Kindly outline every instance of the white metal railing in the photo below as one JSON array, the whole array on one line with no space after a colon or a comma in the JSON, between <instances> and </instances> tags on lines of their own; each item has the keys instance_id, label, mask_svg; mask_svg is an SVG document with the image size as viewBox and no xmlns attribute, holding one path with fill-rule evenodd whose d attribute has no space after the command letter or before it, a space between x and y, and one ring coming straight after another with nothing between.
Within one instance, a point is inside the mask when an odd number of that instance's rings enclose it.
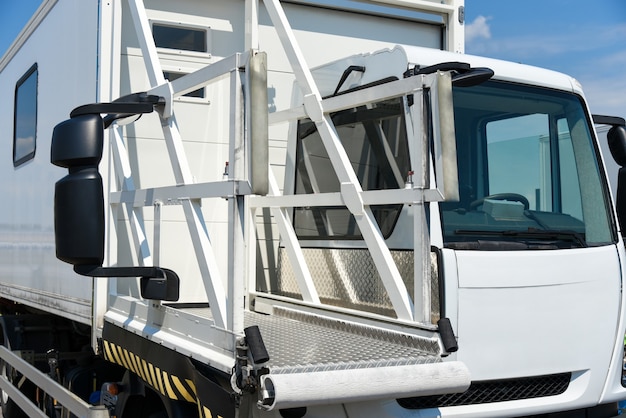
<instances>
[{"instance_id":1,"label":"white metal railing","mask_svg":"<svg viewBox=\"0 0 626 418\"><path fill-rule=\"evenodd\" d=\"M83 418L109 418L109 413L105 406L100 405L96 406L90 405L39 370L12 352L4 346L0 346L0 360L21 373L25 378L29 380L76 416ZM0 389L5 393L30 417L38 417L45 418L49 416L38 408L28 396L23 393L5 376L0 376Z\"/></svg>"},{"instance_id":2,"label":"white metal railing","mask_svg":"<svg viewBox=\"0 0 626 418\"><path fill-rule=\"evenodd\" d=\"M278 34L304 97L303 105L269 115L269 125L308 116L315 123L341 185L340 193L290 196L280 196L278 184L269 170L270 196L249 199L250 208L270 208L278 226L281 239L296 270L295 275L305 302L317 305L321 304L314 282L286 211L289 207L331 205L346 206L354 216L398 318L402 321L428 323L430 319L430 244L425 215L425 203L442 200L445 196L444 167L446 148L440 138L451 134L443 124L434 126L435 140L433 176L426 151L428 134L423 116L422 95L425 90L437 91L441 85L449 85L450 79L441 74L414 77L327 99L322 99L279 0L265 0L264 5ZM151 87L148 93L165 98L165 105L159 115L176 182L175 186L138 190L133 183L129 160L121 134L116 130L113 141L114 161L121 190L112 192L108 198L111 205L124 205L129 215L133 240L141 263L148 265L159 260L160 206L170 201L182 205L216 327L237 334L243 331L243 308L246 268L241 261L246 255L244 239L246 234L242 219L247 219L247 204L242 197L251 194L248 156L241 151L245 148L244 106L249 97L239 72L251 58L251 53L235 54L171 82L164 79L142 0L128 0ZM416 95L416 104L407 116L412 169L419 174L413 187L399 190L364 191L342 146L330 116L332 112L407 94ZM195 184L184 150L172 104L175 98L206 85L222 75L230 75L231 114L229 146L230 171L228 180ZM407 289L369 206L382 204L402 203L412 205L414 216L415 268L414 289ZM228 200L228 282L223 280L200 206L200 198L231 196ZM140 208L151 206L155 209L154 254L150 253ZM258 22L251 22L245 44L254 48L258 41ZM258 0L246 0L246 17L256 19L258 15ZM451 107L450 103L439 104L434 101L433 122L438 120L439 108ZM452 16L451 5L445 4L440 9ZM429 181L432 176L438 180L431 185Z\"/></svg>"},{"instance_id":3,"label":"white metal railing","mask_svg":"<svg viewBox=\"0 0 626 418\"><path fill-rule=\"evenodd\" d=\"M434 98L451 96L437 90L442 86L450 83L449 77L440 83L440 74L411 78L336 97L323 100L284 12L278 0L265 0L264 4L277 32L304 97L304 105L270 116L270 124L306 116L314 122L341 185L341 193L326 195L283 197L280 206L275 206L280 197L254 198L252 205L260 207L267 206L272 207L292 266L296 266L295 276L305 301L316 303L318 299L314 284L307 269L292 228L282 207L292 206L325 206L333 199L335 204L347 207L356 221L398 318L405 321L430 322L430 243L425 214L425 202L441 200L445 194L444 169L441 156L446 154L440 137L454 138L453 126L434 124L436 171L438 182L442 189L429 187L430 167L427 151L428 131L423 128L429 125L423 118L422 93L426 88L435 91ZM410 120L415 124L408 128L412 168L417 174L417 181L410 190L363 191L349 159L341 143L330 116L331 112L406 94L417 95ZM415 267L413 298L410 296L373 215L369 205L394 203L394 197L401 203L413 204L414 217ZM435 121L439 120L439 109L451 109L451 103L439 103L435 99L433 103ZM454 184L451 178L447 184ZM272 194L277 195L275 187Z\"/></svg>"},{"instance_id":4,"label":"white metal railing","mask_svg":"<svg viewBox=\"0 0 626 418\"><path fill-rule=\"evenodd\" d=\"M165 98L165 107L159 115L177 186L140 190L136 190L133 183L129 160L121 135L116 132L113 150L119 181L122 185L122 191L110 194L110 204L125 204L129 215L133 240L138 251L140 262L147 265L153 262L146 240L143 220L140 215L140 207L155 206L155 238L160 238L160 207L163 202L175 202L182 205L215 323L217 327L232 330L235 321L240 323L237 328L242 329L241 320L236 319L230 304L237 298L233 292L237 293L233 287L224 288L222 277L205 224L200 204L200 197L217 197L249 192L249 188L234 182L222 182L195 184L183 147L183 143L172 107L173 99L208 84L213 80L225 74L231 74L231 96L237 98L242 90L238 71L248 57L236 54L170 83L165 80L152 35L144 5L142 0L129 0L131 13L139 41L145 66L152 89L147 92ZM231 166L236 167L241 157L236 154L237 145L242 142L240 137L243 130L240 126L240 119L233 115L242 115L241 99L233 99L231 113L234 120L230 143ZM237 205L234 198L228 205ZM155 249L160 247L155 240ZM229 246L236 239L232 237ZM154 198L147 199L147 194Z\"/></svg>"},{"instance_id":5,"label":"white metal railing","mask_svg":"<svg viewBox=\"0 0 626 418\"><path fill-rule=\"evenodd\" d=\"M360 197L363 191L359 181L346 153L342 146L332 121L321 105L322 99L312 75L309 69L285 14L278 0L268 0L264 3L275 27L293 70L297 81L304 95L304 107L308 117L315 123L334 169L341 185L341 193L345 204L354 216L391 300L399 319L411 320L413 308L411 300L395 263L378 227L371 209L363 204Z\"/></svg>"},{"instance_id":6,"label":"white metal railing","mask_svg":"<svg viewBox=\"0 0 626 418\"><path fill-rule=\"evenodd\" d=\"M123 186L121 191L111 193L109 197L110 205L124 204L127 208L130 217L131 229L134 243L140 254L140 262L150 265L152 261L145 237L144 224L140 217L140 207L155 207L158 214L161 203L182 205L194 246L215 322L219 328L230 329L227 318L226 294L211 243L205 226L205 222L200 205L200 198L230 196L241 193L249 193L250 189L247 182L227 181L203 183L194 183L182 147L182 140L172 116L165 118L160 115L165 120L163 124L171 162L178 168L176 178L178 185L146 189L135 189L129 173L123 174L125 170L118 170ZM127 154L121 140L112 148L119 167L130 167ZM240 54L227 59L231 64L226 67L230 73L239 66ZM155 220L155 238L160 237L158 215ZM208 81L221 75L218 71L204 74L211 77ZM173 91L173 96L177 95L178 91ZM159 241L155 241L157 248Z\"/></svg>"}]
</instances>

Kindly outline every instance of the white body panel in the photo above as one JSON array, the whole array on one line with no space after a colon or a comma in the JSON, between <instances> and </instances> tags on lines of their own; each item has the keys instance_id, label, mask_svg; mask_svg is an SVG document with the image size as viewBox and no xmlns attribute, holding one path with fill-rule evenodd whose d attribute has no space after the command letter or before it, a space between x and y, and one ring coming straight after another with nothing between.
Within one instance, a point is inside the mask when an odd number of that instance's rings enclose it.
<instances>
[{"instance_id":1,"label":"white body panel","mask_svg":"<svg viewBox=\"0 0 626 418\"><path fill-rule=\"evenodd\" d=\"M2 246L0 268L0 286L3 296L21 303L55 313L87 324L91 324L92 300L92 280L74 274L70 266L59 262L54 255L53 206L54 182L64 174L62 170L50 164L50 141L53 127L61 120L67 118L68 112L79 104L97 101L97 82L98 42L96 28L98 24L98 5L94 2L58 2L41 21L33 20L25 30L29 35L17 53L0 68L0 94L4 103L0 118L4 148L0 172L4 203L0 207L1 230L0 239ZM35 62L38 66L38 91L37 142L35 159L15 169L11 160L14 119L13 100L17 82Z\"/></svg>"}]
</instances>

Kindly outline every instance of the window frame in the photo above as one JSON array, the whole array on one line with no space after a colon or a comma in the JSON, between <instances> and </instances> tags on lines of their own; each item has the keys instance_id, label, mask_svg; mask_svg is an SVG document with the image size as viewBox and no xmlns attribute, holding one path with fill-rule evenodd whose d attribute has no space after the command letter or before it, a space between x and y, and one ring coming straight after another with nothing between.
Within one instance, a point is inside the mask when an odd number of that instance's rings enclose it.
<instances>
[{"instance_id":1,"label":"window frame","mask_svg":"<svg viewBox=\"0 0 626 418\"><path fill-rule=\"evenodd\" d=\"M211 27L206 25L192 24L184 22L155 19L150 19L150 28L155 44L157 51L164 52L174 53L178 55L183 55L205 57L211 57L212 42L211 31ZM171 48L163 46L159 46L154 38L154 27L156 26L177 29L187 29L191 31L203 31L205 35L204 37L205 51L200 51L176 48Z\"/></svg>"},{"instance_id":2,"label":"window frame","mask_svg":"<svg viewBox=\"0 0 626 418\"><path fill-rule=\"evenodd\" d=\"M36 153L37 143L37 130L38 108L38 103L39 83L38 64L34 63L16 83L14 94L13 130L13 142L12 140L13 150L12 154L14 168L20 167L27 162L34 159ZM34 116L33 143L31 149L26 153L22 155L16 155L17 149L18 123L18 94L21 88L34 74L35 76Z\"/></svg>"}]
</instances>

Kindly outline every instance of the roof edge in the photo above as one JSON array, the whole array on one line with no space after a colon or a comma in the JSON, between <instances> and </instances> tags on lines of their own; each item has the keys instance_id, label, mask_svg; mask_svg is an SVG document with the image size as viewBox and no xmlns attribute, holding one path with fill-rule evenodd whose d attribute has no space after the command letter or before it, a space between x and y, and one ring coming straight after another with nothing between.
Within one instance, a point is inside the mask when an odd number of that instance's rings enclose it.
<instances>
[{"instance_id":1,"label":"roof edge","mask_svg":"<svg viewBox=\"0 0 626 418\"><path fill-rule=\"evenodd\" d=\"M0 59L0 74L4 69L30 37L59 0L44 0L42 3L18 35L5 53Z\"/></svg>"}]
</instances>

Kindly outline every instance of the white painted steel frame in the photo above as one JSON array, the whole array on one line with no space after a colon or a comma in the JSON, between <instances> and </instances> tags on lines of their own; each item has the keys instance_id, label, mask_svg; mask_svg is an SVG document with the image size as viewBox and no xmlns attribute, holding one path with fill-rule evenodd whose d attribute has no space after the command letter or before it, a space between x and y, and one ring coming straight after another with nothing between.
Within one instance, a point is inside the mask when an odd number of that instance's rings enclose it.
<instances>
[{"instance_id":1,"label":"white painted steel frame","mask_svg":"<svg viewBox=\"0 0 626 418\"><path fill-rule=\"evenodd\" d=\"M128 212L133 240L138 253L139 262L144 265L153 264L140 213L140 207L155 206L155 246L159 249L160 223L160 204L174 201L182 205L198 263L216 327L241 334L243 326L243 312L235 307L243 306L243 280L230 280L228 289L224 288L222 277L205 223L200 204L200 197L232 196L239 192L249 192L249 187L240 187L233 181L238 176L244 177L244 156L240 152L243 141L243 114L242 81L239 74L239 69L248 57L237 54L182 78L173 83L167 82L164 78L144 5L142 0L129 0L128 2L148 76L152 89L147 92L165 98L165 105L159 115L177 186L170 188L136 190L133 183L129 160L121 135L114 135L112 150L119 181L123 190L114 192L109 195L111 205L123 203ZM230 141L231 181L196 186L189 166L172 106L173 99L208 83L213 79L225 74L230 74L232 103L231 114ZM243 228L238 221L245 208L240 198L229 199L229 250L228 276L244 278L236 261L243 252ZM163 199L141 199L136 196L161 195ZM200 187L203 193L196 193Z\"/></svg>"},{"instance_id":2,"label":"white painted steel frame","mask_svg":"<svg viewBox=\"0 0 626 418\"><path fill-rule=\"evenodd\" d=\"M442 154L443 144L449 144L455 133L440 126L439 104L437 98L443 94L437 94L440 83L450 85L449 73L438 73L401 80L332 98L321 100L320 104L325 114L382 100L413 94L415 99L406 118L409 150L415 174L413 185L403 189L365 191L359 190L357 200L365 207L377 204L404 204L412 206L414 221L415 258L413 300L418 301L411 316L397 318L426 324L430 323L431 299L430 285L431 279L430 239L427 223L425 205L429 202L444 201L445 189L456 189L454 182L449 179L444 182L444 173L457 161L444 161ZM305 302L317 303L319 299L294 232L284 208L293 207L346 206L346 200L356 197L346 195L345 189L335 193L317 193L313 195L279 195L275 181L272 176L272 196L251 198L251 206L271 208L279 229L282 241L294 269L294 275ZM284 111L272 120L280 122L306 116L303 107ZM436 165L431 168L428 145L428 125L433 125L433 154ZM432 91L432 115L425 115L424 98L423 93L426 89ZM401 287L390 290L396 294L406 290L403 282ZM385 262L394 264L387 267L387 271L397 268L393 260ZM443 108L450 112L452 102L447 102ZM395 283L387 281L385 285L388 291ZM384 241L380 245L385 247L382 251L389 251ZM449 193L449 198L454 198L453 193ZM431 182L431 178L440 180Z\"/></svg>"},{"instance_id":3,"label":"white painted steel frame","mask_svg":"<svg viewBox=\"0 0 626 418\"><path fill-rule=\"evenodd\" d=\"M247 203L243 196L251 193L244 136L244 107L243 86L246 81L240 70L248 61L249 55L236 54L171 82L164 79L142 0L128 0L148 76L152 87L147 93L162 96L166 101L159 114L177 185L143 190L135 189L124 142L118 127L114 128L112 143L113 161L122 190L110 192L108 199L112 206L123 205L127 211L139 264L148 265L159 260L160 214L161 204L182 204L216 327L236 335L242 333L245 280L247 272L255 269L240 262L245 253ZM435 76L415 77L323 100L278 0L266 0L265 5L295 74L297 82L304 93L304 105L270 115L270 124L307 116L315 122L341 184L341 192L311 196L280 196L277 183L270 170L270 188L273 196L250 198L252 208L269 207L277 222L281 238L296 271L296 278L306 303L322 305L285 208L296 206L346 205L356 219L399 320L429 323L430 301L429 283L430 265L428 232L425 226L424 202L442 200L443 192L437 188L428 188L426 179L415 187L399 190L363 191L329 116L332 112L411 93L421 100L423 89L436 86ZM183 147L172 105L174 99L207 84L226 73L231 75L230 168L228 181L195 184ZM416 242L423 243L416 255L414 300L419 300L418 308L414 305L370 209L371 204L405 203L414 205L416 213ZM228 282L222 280L200 205L200 199L206 197L228 197ZM246 46L255 46L258 42L258 0L247 0L246 5ZM154 242L155 256L151 256L141 215L141 207L153 206L155 210ZM415 172L429 173L428 157L419 158L413 149L411 155ZM411 133L410 143L423 144L426 137L424 130ZM420 118L414 121L420 126Z\"/></svg>"},{"instance_id":4,"label":"white painted steel frame","mask_svg":"<svg viewBox=\"0 0 626 418\"><path fill-rule=\"evenodd\" d=\"M120 76L122 24L122 3L118 1L100 2L98 54L101 58L99 62L98 75L99 84L97 90L97 101L106 102L116 99L120 93ZM104 316L109 306L109 287L115 287L112 282L116 279L93 278L93 288L92 347L99 347L97 342L104 324ZM105 262L109 265L115 265L117 261L116 254L110 250L116 243L117 237L111 225L115 225L112 211L105 219L106 227L106 240L109 244L105 254ZM110 152L103 152L101 167L106 169L106 173L103 177L108 190L115 190L120 186L114 177L115 173L113 157ZM110 129L108 136L110 144L114 141L114 130ZM105 208L109 206L109 196L105 192L104 197Z\"/></svg>"},{"instance_id":5,"label":"white painted steel frame","mask_svg":"<svg viewBox=\"0 0 626 418\"><path fill-rule=\"evenodd\" d=\"M347 207L355 218L399 320L430 323L430 243L425 214L425 191L429 189L430 166L426 149L416 152L428 143L427 120L420 117L415 121L418 132L409 132L409 144L418 144L411 153L413 169L423 179L410 190L364 192L338 136L330 116L331 112L394 97L399 97L410 93L415 95L418 109L422 112L423 89L431 89L437 97L440 73L411 78L323 100L305 60L285 14L278 0L266 0L264 3L294 72L298 84L304 96L303 106L270 115L270 124L306 117L315 123L327 153L341 185L340 193L282 198L282 204L276 205L273 197L251 199L256 207L271 207L279 228L281 236L292 266L296 266L294 273L305 302L317 303L318 297L296 238L282 205L290 200L292 204L300 198L303 206L320 206L328 204L329 200ZM370 208L370 204L391 203L389 197L394 196L415 206L415 284L413 300L410 296ZM435 168L443 190L443 164L438 164ZM442 191L429 192L429 201L441 200ZM434 101L433 121L438 122L438 103ZM440 143L439 126L435 123L435 142ZM439 149L435 149L435 161L440 161ZM277 188L273 179L272 193L276 196ZM376 198L366 203L365 196ZM415 307L413 301L421 301Z\"/></svg>"},{"instance_id":6,"label":"white painted steel frame","mask_svg":"<svg viewBox=\"0 0 626 418\"><path fill-rule=\"evenodd\" d=\"M355 218L374 261L398 318L402 320L412 320L413 305L400 274L382 235L371 210L368 206L364 206L360 196L363 190L337 134L329 114L325 113L321 104L322 99L311 73L307 66L294 34L278 0L269 0L264 3L280 39L304 96L304 107L309 118L315 123L334 169L341 184L341 193L346 205Z\"/></svg>"}]
</instances>

